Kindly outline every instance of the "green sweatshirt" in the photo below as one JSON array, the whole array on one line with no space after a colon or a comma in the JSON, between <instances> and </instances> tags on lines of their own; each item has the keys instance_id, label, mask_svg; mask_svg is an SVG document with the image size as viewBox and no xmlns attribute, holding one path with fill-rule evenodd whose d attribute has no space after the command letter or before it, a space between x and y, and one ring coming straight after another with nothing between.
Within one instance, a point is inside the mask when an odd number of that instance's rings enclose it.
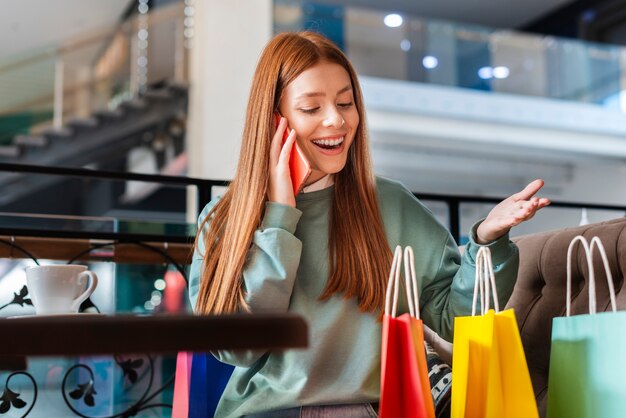
<instances>
[{"instance_id":1,"label":"green sweatshirt","mask_svg":"<svg viewBox=\"0 0 626 418\"><path fill-rule=\"evenodd\" d=\"M333 191L331 187L323 190L297 195L295 208L275 203L267 203L264 219L255 234L243 275L248 301L253 312L292 312L302 315L309 324L310 345L308 349L279 352L215 352L220 361L234 365L235 369L218 406L216 417L237 417L242 415L305 405L372 402L379 399L380 377L381 324L374 314L360 312L356 299L346 299L340 294L322 302L318 300L328 278L328 227ZM474 241L476 225L462 258L450 233L437 221L429 210L398 182L377 177L378 197L389 247L412 245L414 249L422 318L426 324L446 339L451 340L454 316L470 315L474 281L474 261L478 246ZM512 292L518 268L518 248L505 236L490 244L501 307L505 304ZM195 306L199 285L203 248L194 254L190 273L189 290L191 302ZM214 201L201 212L200 221L204 220Z\"/></svg>"}]
</instances>

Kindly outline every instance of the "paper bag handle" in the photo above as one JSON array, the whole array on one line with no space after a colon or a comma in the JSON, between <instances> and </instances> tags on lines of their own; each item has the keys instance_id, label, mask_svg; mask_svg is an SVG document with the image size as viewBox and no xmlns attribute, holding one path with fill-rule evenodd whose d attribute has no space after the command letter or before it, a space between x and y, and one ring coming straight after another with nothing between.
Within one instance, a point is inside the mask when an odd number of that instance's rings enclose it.
<instances>
[{"instance_id":1,"label":"paper bag handle","mask_svg":"<svg viewBox=\"0 0 626 418\"><path fill-rule=\"evenodd\" d=\"M578 241L583 247L584 252L587 263L589 279L589 314L597 314L597 301L595 281L595 273L593 265L593 251L596 247L600 253L602 261L604 266L607 279L612 311L616 313L616 299L612 275L609 266L608 259L606 255L605 249L599 237L595 236L591 239L591 246L585 237L578 235L572 239L569 245L567 255L567 272L566 295L566 317L571 316L571 264L573 248Z\"/></svg>"},{"instance_id":2,"label":"paper bag handle","mask_svg":"<svg viewBox=\"0 0 626 418\"><path fill-rule=\"evenodd\" d=\"M410 316L420 319L419 302L419 298L416 275L413 249L408 245L404 251L405 284ZM387 286L385 309L385 314L396 317L397 313L397 309L401 270L403 259L402 246L397 246L395 250ZM393 292L393 301L392 298L392 290Z\"/></svg>"},{"instance_id":3,"label":"paper bag handle","mask_svg":"<svg viewBox=\"0 0 626 418\"><path fill-rule=\"evenodd\" d=\"M419 298L416 275L414 257L413 247L407 246L404 251L404 260L405 280L409 311L410 315L420 320Z\"/></svg>"},{"instance_id":4,"label":"paper bag handle","mask_svg":"<svg viewBox=\"0 0 626 418\"><path fill-rule=\"evenodd\" d=\"M400 245L396 246L388 280L386 293L385 314L394 317L396 317L399 286L400 267L402 260L402 250ZM393 289L393 307L392 304L392 297L391 295Z\"/></svg>"},{"instance_id":5,"label":"paper bag handle","mask_svg":"<svg viewBox=\"0 0 626 418\"><path fill-rule=\"evenodd\" d=\"M475 282L472 306L472 316L475 316L476 312L476 304L479 291L480 291L481 315L484 315L487 311L489 307L490 288L493 295L494 310L498 312L500 311L496 287L495 275L492 262L491 253L489 247L484 246L480 246L477 252L475 263Z\"/></svg>"}]
</instances>

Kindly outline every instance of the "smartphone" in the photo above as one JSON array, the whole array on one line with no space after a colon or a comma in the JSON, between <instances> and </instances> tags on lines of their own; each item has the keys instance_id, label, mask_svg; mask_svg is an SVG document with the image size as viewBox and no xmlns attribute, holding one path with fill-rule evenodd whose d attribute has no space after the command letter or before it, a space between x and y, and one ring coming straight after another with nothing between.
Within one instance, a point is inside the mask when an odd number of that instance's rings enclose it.
<instances>
[{"instance_id":1,"label":"smartphone","mask_svg":"<svg viewBox=\"0 0 626 418\"><path fill-rule=\"evenodd\" d=\"M304 184L311 173L310 165L304 154L297 144L298 143L294 143L291 153L289 163L290 172L293 188L294 196L300 192ZM287 127L284 132L282 144L285 143L289 135L290 129ZM277 128L280 121L281 115L276 112L275 117Z\"/></svg>"}]
</instances>

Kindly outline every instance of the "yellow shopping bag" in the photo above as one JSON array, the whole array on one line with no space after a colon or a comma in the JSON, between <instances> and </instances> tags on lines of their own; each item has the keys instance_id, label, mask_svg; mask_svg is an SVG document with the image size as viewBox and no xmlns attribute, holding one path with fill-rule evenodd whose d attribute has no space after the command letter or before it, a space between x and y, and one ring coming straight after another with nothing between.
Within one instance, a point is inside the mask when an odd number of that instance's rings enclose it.
<instances>
[{"instance_id":1,"label":"yellow shopping bag","mask_svg":"<svg viewBox=\"0 0 626 418\"><path fill-rule=\"evenodd\" d=\"M480 289L482 315L476 316L473 308L472 316L455 318L453 354L451 418L538 418L538 412L517 323L513 310L499 311L493 271L490 254L487 247L481 247L476 259L477 268L474 298L474 307ZM485 311L488 304L490 287L493 291L494 310Z\"/></svg>"}]
</instances>

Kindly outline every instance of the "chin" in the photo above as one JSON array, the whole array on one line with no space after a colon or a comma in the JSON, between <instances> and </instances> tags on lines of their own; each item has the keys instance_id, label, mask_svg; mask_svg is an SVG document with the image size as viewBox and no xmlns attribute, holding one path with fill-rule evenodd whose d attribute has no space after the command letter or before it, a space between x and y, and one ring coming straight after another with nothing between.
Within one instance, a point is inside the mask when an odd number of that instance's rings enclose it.
<instances>
[{"instance_id":1,"label":"chin","mask_svg":"<svg viewBox=\"0 0 626 418\"><path fill-rule=\"evenodd\" d=\"M342 161L344 162L333 164L329 164L321 165L319 169L321 171L327 174L334 174L338 173L344 169L346 165L346 161Z\"/></svg>"},{"instance_id":2,"label":"chin","mask_svg":"<svg viewBox=\"0 0 626 418\"><path fill-rule=\"evenodd\" d=\"M346 165L341 165L343 166L327 167L319 171L321 171L326 174L336 174L342 171L345 166Z\"/></svg>"}]
</instances>

